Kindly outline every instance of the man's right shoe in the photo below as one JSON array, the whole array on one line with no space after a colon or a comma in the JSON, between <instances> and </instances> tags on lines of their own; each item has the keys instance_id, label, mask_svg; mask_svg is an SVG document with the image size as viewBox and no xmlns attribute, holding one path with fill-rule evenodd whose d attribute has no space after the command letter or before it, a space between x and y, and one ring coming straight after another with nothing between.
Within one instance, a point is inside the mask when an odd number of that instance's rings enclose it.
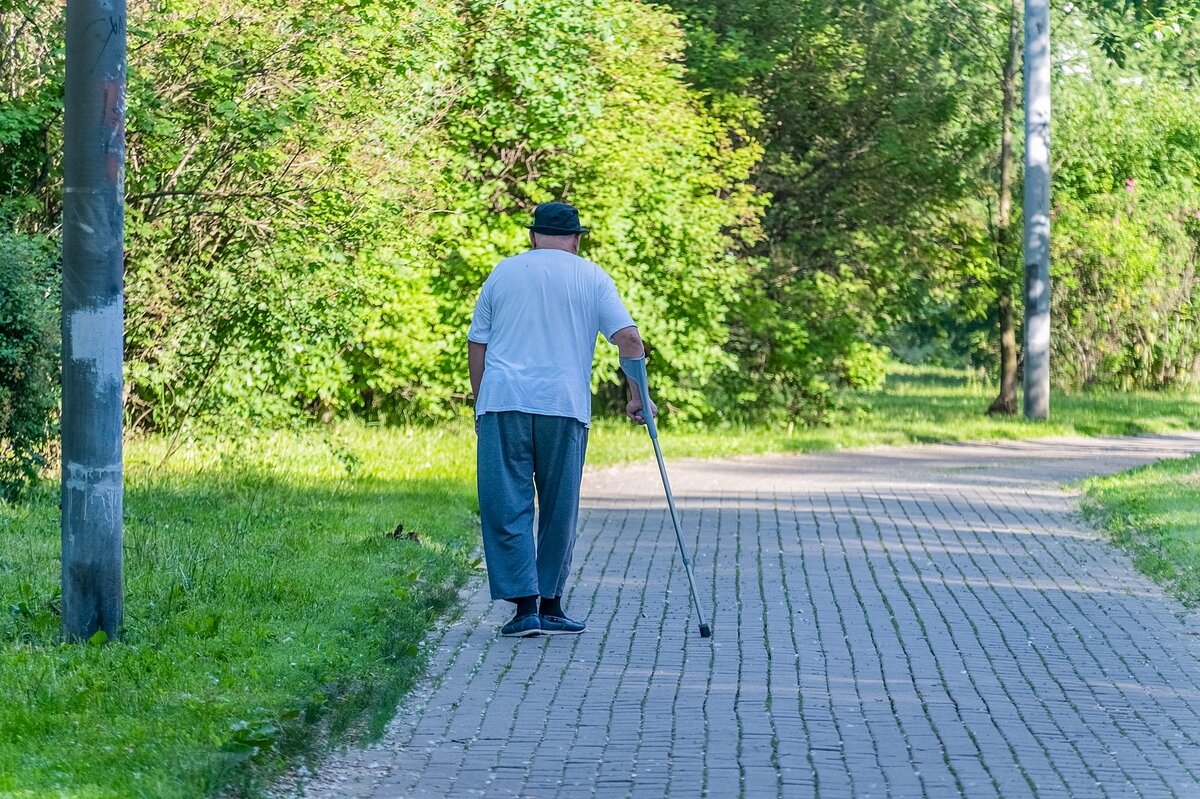
<instances>
[{"instance_id":1,"label":"man's right shoe","mask_svg":"<svg viewBox=\"0 0 1200 799\"><path fill-rule=\"evenodd\" d=\"M580 634L587 628L585 623L564 616L542 615L540 621L541 633L545 635L557 635Z\"/></svg>"},{"instance_id":2,"label":"man's right shoe","mask_svg":"<svg viewBox=\"0 0 1200 799\"><path fill-rule=\"evenodd\" d=\"M523 616L515 617L501 627L501 635L505 637L529 637L539 635L542 631L540 617L534 612Z\"/></svg>"}]
</instances>

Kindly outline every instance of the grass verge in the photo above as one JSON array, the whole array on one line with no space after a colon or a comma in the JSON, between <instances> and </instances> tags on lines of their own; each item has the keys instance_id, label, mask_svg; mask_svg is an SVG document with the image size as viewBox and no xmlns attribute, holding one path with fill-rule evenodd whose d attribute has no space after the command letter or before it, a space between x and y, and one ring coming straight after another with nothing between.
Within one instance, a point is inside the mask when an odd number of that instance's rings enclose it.
<instances>
[{"instance_id":1,"label":"grass verge","mask_svg":"<svg viewBox=\"0 0 1200 799\"><path fill-rule=\"evenodd\" d=\"M1120 474L1094 478L1082 483L1085 492L1084 511L1088 518L1109 532L1115 542L1130 553L1137 567L1190 607L1200 605L1200 455L1185 459L1166 461Z\"/></svg>"},{"instance_id":2,"label":"grass verge","mask_svg":"<svg viewBox=\"0 0 1200 799\"><path fill-rule=\"evenodd\" d=\"M28 797L196 799L230 786L245 794L294 755L320 746L320 740L364 719L379 729L419 669L423 634L451 605L475 558L473 469L464 442L434 431L384 431L362 427L234 442L211 441L185 448L162 466L163 441L131 442L127 452L126 628L122 643L111 647L59 645L58 493L47 490L28 505L0 509L0 697L0 796Z\"/></svg>"},{"instance_id":3,"label":"grass verge","mask_svg":"<svg viewBox=\"0 0 1200 799\"><path fill-rule=\"evenodd\" d=\"M0 796L84 799L201 797L227 790L248 795L300 753L315 751L365 718L368 730L378 731L421 668L423 634L453 606L456 590L470 574L476 546L473 433L465 420L434 429L389 429L352 425L236 441L206 440L187 445L164 463L166 443L156 439L130 441L126 469L126 632L120 646L66 646L58 644L58 493L51 485L21 506L0 506L0 678ZM662 445L668 458L806 451L873 445L1053 435L1131 434L1200 427L1200 404L1179 394L1055 395L1049 425L982 416L995 390L960 372L898 370L882 392L856 395L833 425L817 428L789 425L664 428ZM602 466L653 458L644 431L617 420L598 420L590 441L589 464Z\"/></svg>"}]
</instances>

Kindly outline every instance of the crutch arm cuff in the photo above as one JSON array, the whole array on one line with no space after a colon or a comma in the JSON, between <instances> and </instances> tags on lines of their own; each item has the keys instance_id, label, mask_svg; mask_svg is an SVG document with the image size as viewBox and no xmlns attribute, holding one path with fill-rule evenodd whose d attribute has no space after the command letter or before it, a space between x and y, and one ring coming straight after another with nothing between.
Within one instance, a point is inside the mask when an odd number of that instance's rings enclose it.
<instances>
[{"instance_id":1,"label":"crutch arm cuff","mask_svg":"<svg viewBox=\"0 0 1200 799\"><path fill-rule=\"evenodd\" d=\"M620 365L642 401L642 415L649 434L652 439L657 439L657 433L655 421L648 389L648 381L645 355L638 358L620 358Z\"/></svg>"}]
</instances>

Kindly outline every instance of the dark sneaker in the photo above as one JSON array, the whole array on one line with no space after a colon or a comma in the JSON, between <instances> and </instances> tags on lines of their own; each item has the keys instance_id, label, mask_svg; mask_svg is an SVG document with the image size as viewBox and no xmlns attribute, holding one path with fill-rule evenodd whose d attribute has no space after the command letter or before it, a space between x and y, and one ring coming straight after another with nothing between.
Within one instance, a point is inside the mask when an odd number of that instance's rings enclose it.
<instances>
[{"instance_id":1,"label":"dark sneaker","mask_svg":"<svg viewBox=\"0 0 1200 799\"><path fill-rule=\"evenodd\" d=\"M505 637L527 637L539 635L542 631L540 618L535 612L514 618L501 627L501 635Z\"/></svg>"},{"instance_id":2,"label":"dark sneaker","mask_svg":"<svg viewBox=\"0 0 1200 799\"><path fill-rule=\"evenodd\" d=\"M545 635L565 635L582 633L586 628L586 623L561 616L544 615L540 616L540 632Z\"/></svg>"}]
</instances>

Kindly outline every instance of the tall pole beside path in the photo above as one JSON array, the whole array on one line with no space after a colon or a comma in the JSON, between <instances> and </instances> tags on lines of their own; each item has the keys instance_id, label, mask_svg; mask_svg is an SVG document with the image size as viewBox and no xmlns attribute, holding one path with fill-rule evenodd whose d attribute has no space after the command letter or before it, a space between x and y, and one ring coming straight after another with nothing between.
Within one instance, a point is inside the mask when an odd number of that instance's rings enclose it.
<instances>
[{"instance_id":1,"label":"tall pole beside path","mask_svg":"<svg viewBox=\"0 0 1200 799\"><path fill-rule=\"evenodd\" d=\"M123 478L122 455L123 265L126 60L126 0L66 0L66 67L64 113L63 265L62 312L62 613L64 638L86 641L102 630L110 641L118 638L123 616Z\"/></svg>"},{"instance_id":2,"label":"tall pole beside path","mask_svg":"<svg viewBox=\"0 0 1200 799\"><path fill-rule=\"evenodd\" d=\"M1050 301L1050 166L1051 76L1049 8L1048 0L1025 0L1025 173L1024 196L1025 311L1024 360L1024 417L1043 421L1049 417Z\"/></svg>"}]
</instances>

